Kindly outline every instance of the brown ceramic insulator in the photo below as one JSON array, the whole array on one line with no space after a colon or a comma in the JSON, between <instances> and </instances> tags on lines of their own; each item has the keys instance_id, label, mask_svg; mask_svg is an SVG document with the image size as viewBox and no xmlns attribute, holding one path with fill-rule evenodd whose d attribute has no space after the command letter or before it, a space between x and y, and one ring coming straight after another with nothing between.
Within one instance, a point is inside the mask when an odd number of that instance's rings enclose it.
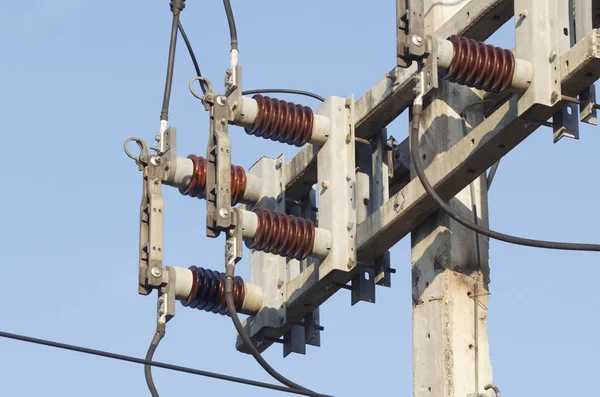
<instances>
[{"instance_id":1,"label":"brown ceramic insulator","mask_svg":"<svg viewBox=\"0 0 600 397\"><path fill-rule=\"evenodd\" d=\"M205 158L194 155L189 155L188 159L192 160L193 166L193 173L189 185L185 188L179 188L180 193L184 195L202 199L206 198L206 181L207 167ZM247 180L245 170L240 166L231 165L231 189L232 205L237 205L242 201L246 187Z\"/></svg>"},{"instance_id":2,"label":"brown ceramic insulator","mask_svg":"<svg viewBox=\"0 0 600 397\"><path fill-rule=\"evenodd\" d=\"M258 94L252 97L257 103L257 116L252 126L245 129L246 133L267 139L300 147L309 142L311 138L314 121L314 115L311 108Z\"/></svg>"},{"instance_id":3,"label":"brown ceramic insulator","mask_svg":"<svg viewBox=\"0 0 600 397\"><path fill-rule=\"evenodd\" d=\"M312 221L290 215L285 214L262 209L254 210L258 218L258 223L254 240L246 242L246 246L249 248L299 260L302 260L312 253L315 235L315 227Z\"/></svg>"},{"instance_id":4,"label":"brown ceramic insulator","mask_svg":"<svg viewBox=\"0 0 600 397\"><path fill-rule=\"evenodd\" d=\"M192 285L192 289L186 302L182 302L184 306L198 309L217 314L228 315L229 313L226 302L225 291L225 274L212 270L208 270L200 267L192 266L189 269L192 273L193 280ZM237 310L241 310L245 297L245 285L242 277L234 277L233 294L234 304Z\"/></svg>"},{"instance_id":5,"label":"brown ceramic insulator","mask_svg":"<svg viewBox=\"0 0 600 397\"><path fill-rule=\"evenodd\" d=\"M500 48L463 37L457 36L451 36L448 40L452 42L454 50L452 61L447 71L441 74L443 78L452 82L494 93L500 93L511 87L515 70L516 61L513 53L509 50Z\"/></svg>"}]
</instances>

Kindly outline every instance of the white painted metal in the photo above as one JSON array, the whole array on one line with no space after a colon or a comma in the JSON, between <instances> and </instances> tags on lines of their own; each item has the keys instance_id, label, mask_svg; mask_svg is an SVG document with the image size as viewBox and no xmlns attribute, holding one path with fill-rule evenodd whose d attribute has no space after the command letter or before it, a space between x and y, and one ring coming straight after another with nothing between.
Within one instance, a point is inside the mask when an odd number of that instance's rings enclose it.
<instances>
[{"instance_id":1,"label":"white painted metal","mask_svg":"<svg viewBox=\"0 0 600 397\"><path fill-rule=\"evenodd\" d=\"M522 96L519 101L519 115L526 113L532 118L539 119L538 105L552 107L561 97L560 59L560 49L558 41L557 19L558 15L557 4L558 0L515 0L514 4L515 20L516 57L530 62L536 75L529 88ZM566 4L567 0L560 0Z\"/></svg>"}]
</instances>

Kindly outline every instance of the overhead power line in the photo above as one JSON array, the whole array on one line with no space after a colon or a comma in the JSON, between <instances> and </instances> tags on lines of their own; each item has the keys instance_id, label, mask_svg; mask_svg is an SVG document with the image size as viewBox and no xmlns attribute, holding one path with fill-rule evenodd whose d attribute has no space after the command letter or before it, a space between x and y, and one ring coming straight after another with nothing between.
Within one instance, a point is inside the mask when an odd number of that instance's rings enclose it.
<instances>
[{"instance_id":1,"label":"overhead power line","mask_svg":"<svg viewBox=\"0 0 600 397\"><path fill-rule=\"evenodd\" d=\"M117 360L156 367L174 371L180 372L232 382L237 383L294 394L310 396L326 397L330 396L297 390L282 386L222 374L155 361L146 360L130 356L113 353L105 351L87 348L63 343L0 331L0 337L35 344L97 356Z\"/></svg>"}]
</instances>

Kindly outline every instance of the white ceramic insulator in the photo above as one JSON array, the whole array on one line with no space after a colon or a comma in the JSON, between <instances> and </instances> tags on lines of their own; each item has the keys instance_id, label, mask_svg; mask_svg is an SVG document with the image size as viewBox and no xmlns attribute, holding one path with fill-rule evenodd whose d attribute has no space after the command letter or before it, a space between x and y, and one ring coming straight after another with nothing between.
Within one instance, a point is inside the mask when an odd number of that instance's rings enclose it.
<instances>
[{"instance_id":1,"label":"white ceramic insulator","mask_svg":"<svg viewBox=\"0 0 600 397\"><path fill-rule=\"evenodd\" d=\"M178 157L175 159L176 163L175 175L171 181L165 181L165 183L171 186L178 188L186 188L189 184L191 180L193 173L193 169L194 169L192 160L184 157Z\"/></svg>"},{"instance_id":2,"label":"white ceramic insulator","mask_svg":"<svg viewBox=\"0 0 600 397\"><path fill-rule=\"evenodd\" d=\"M175 300L187 300L192 290L193 276L191 270L183 268L177 267L173 267L175 274Z\"/></svg>"},{"instance_id":3,"label":"white ceramic insulator","mask_svg":"<svg viewBox=\"0 0 600 397\"><path fill-rule=\"evenodd\" d=\"M440 70L446 70L451 64L454 53L454 48L452 43L448 40L438 37L436 37L437 43L437 49L438 53L437 54L438 67Z\"/></svg>"},{"instance_id":4,"label":"white ceramic insulator","mask_svg":"<svg viewBox=\"0 0 600 397\"><path fill-rule=\"evenodd\" d=\"M259 201L262 197L262 181L260 177L256 175L252 174L246 173L246 188L244 192L243 199L244 202L255 203Z\"/></svg>"},{"instance_id":5,"label":"white ceramic insulator","mask_svg":"<svg viewBox=\"0 0 600 397\"><path fill-rule=\"evenodd\" d=\"M255 237L258 225L258 217L255 213L246 210L240 209L242 215L243 221L242 232L243 238L251 240Z\"/></svg>"},{"instance_id":6,"label":"white ceramic insulator","mask_svg":"<svg viewBox=\"0 0 600 397\"><path fill-rule=\"evenodd\" d=\"M528 89L531 83L533 76L533 69L531 63L525 60L515 58L515 71L513 76L513 80L511 86L511 91L524 92Z\"/></svg>"},{"instance_id":7,"label":"white ceramic insulator","mask_svg":"<svg viewBox=\"0 0 600 397\"><path fill-rule=\"evenodd\" d=\"M321 115L315 114L314 119L312 135L310 141L311 143L319 145L323 145L327 140L329 136L330 132L331 124L329 118Z\"/></svg>"},{"instance_id":8,"label":"white ceramic insulator","mask_svg":"<svg viewBox=\"0 0 600 397\"><path fill-rule=\"evenodd\" d=\"M249 283L244 283L245 294L245 298L242 304L242 307L240 311L243 314L253 315L257 313L262 309L263 299L263 292L261 288L257 285Z\"/></svg>"},{"instance_id":9,"label":"white ceramic insulator","mask_svg":"<svg viewBox=\"0 0 600 397\"><path fill-rule=\"evenodd\" d=\"M258 106L256 101L250 97L243 96L242 101L241 112L238 119L235 122L236 125L246 128L252 126L257 116Z\"/></svg>"},{"instance_id":10,"label":"white ceramic insulator","mask_svg":"<svg viewBox=\"0 0 600 397\"><path fill-rule=\"evenodd\" d=\"M329 254L331 249L332 243L332 236L329 230L324 229L320 228L315 228L315 237L314 241L313 250L311 256L321 259L325 259Z\"/></svg>"}]
</instances>

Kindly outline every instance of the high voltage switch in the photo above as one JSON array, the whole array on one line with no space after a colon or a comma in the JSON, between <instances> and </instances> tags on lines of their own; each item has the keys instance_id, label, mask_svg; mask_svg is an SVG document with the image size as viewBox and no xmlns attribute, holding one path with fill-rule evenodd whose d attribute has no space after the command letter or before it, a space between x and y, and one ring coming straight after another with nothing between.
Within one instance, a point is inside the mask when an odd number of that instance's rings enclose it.
<instances>
[{"instance_id":1,"label":"high voltage switch","mask_svg":"<svg viewBox=\"0 0 600 397\"><path fill-rule=\"evenodd\" d=\"M128 138L124 148L143 174L143 191L140 211L139 292L145 296L158 289L158 332L174 315L177 299L186 307L231 317L238 332L236 349L253 355L268 372L287 386L306 390L276 373L259 354L277 342L283 344L284 354L305 353L307 345L320 346L320 305L342 288L352 290L352 304L360 301L375 302L375 286L390 286L390 248L440 208L477 234L513 243L545 248L598 251L599 245L546 242L501 235L442 204L469 185L538 127L550 124L561 137L576 129L580 120L594 124L597 107L593 85L600 75L600 37L591 8L599 5L589 0L574 0L575 8L556 0L470 1L451 18L432 31L422 0L397 0L397 66L363 98L329 96L317 109L259 94L249 97L242 92L242 69L238 61L237 35L229 1L224 1L231 33L230 67L226 72L223 93L216 92L210 80L199 74L190 82L190 89L210 115L205 156L177 157L176 129L167 125L168 107L176 37L172 39L169 71L156 146L149 147L141 138ZM177 188L181 194L206 201L206 237L225 239L224 271L166 266L163 233L165 207L162 195L162 185ZM230 162L238 148L232 126L252 136L304 148L291 160L262 157L249 169ZM438 117L455 118L462 131L466 109L490 102L490 110L443 153L426 152ZM470 87L457 89L479 99L465 108L452 110L461 117L426 110L431 102L443 97L449 84ZM517 46L512 51L482 42L490 35L488 24L496 28L514 15ZM413 310L443 298L427 296L436 277L413 268ZM386 125L409 107L411 111L410 145L387 137ZM235 265L243 258L243 243L250 251L250 276L248 282L235 275ZM181 10L183 1L173 1L175 35ZM127 146L131 141L139 145L139 154L132 154ZM476 382L474 397L480 397L484 388ZM411 174L414 179L394 177L395 173ZM548 39L537 44L534 32ZM202 88L202 96L193 90L197 81ZM237 313L249 315L242 325ZM440 338L426 330L427 340ZM490 384L484 390L500 391ZM436 268L435 272L454 271ZM434 277L425 283L420 278Z\"/></svg>"}]
</instances>

